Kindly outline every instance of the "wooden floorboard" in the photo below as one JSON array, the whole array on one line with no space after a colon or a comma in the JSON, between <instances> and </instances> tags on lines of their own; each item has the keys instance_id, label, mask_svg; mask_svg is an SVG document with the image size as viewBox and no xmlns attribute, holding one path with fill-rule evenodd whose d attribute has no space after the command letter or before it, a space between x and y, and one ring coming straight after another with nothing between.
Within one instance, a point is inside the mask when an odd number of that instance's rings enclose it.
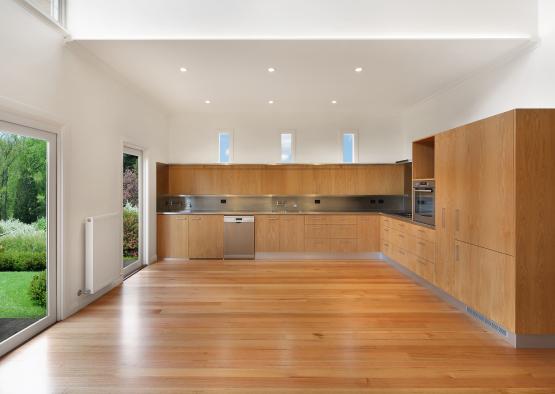
<instances>
[{"instance_id":1,"label":"wooden floorboard","mask_svg":"<svg viewBox=\"0 0 555 394\"><path fill-rule=\"evenodd\" d=\"M376 261L258 261L240 262L201 261L189 262L167 261L152 265L128 279L124 284L72 317L54 326L0 360L0 393L270 393L555 393L555 350L514 349L471 319L384 263Z\"/></svg>"}]
</instances>

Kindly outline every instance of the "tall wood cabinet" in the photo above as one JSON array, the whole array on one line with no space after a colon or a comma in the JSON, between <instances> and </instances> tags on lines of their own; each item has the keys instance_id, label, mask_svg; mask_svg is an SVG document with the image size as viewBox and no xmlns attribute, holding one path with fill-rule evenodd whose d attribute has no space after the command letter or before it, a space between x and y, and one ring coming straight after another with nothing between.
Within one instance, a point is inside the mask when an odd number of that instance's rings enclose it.
<instances>
[{"instance_id":1,"label":"tall wood cabinet","mask_svg":"<svg viewBox=\"0 0 555 394\"><path fill-rule=\"evenodd\" d=\"M518 334L555 334L555 227L555 109L517 109L439 134L435 136L436 223L437 241L437 258L435 268L435 280L437 285L487 317Z\"/></svg>"}]
</instances>

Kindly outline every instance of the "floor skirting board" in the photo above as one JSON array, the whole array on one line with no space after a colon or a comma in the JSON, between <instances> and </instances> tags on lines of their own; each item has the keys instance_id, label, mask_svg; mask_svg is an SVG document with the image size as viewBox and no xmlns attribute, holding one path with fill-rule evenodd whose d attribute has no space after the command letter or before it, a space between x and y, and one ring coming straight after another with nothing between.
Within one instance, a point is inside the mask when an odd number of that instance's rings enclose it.
<instances>
[{"instance_id":1,"label":"floor skirting board","mask_svg":"<svg viewBox=\"0 0 555 394\"><path fill-rule=\"evenodd\" d=\"M383 259L383 255L378 252L347 252L343 253L339 252L335 252L331 253L327 252L256 252L256 260L334 260L379 260Z\"/></svg>"},{"instance_id":2,"label":"floor skirting board","mask_svg":"<svg viewBox=\"0 0 555 394\"><path fill-rule=\"evenodd\" d=\"M429 282L383 254L379 253L381 259L416 282L430 290L440 298L479 322L483 327L499 336L510 344L516 348L555 348L555 335L526 335L513 333L482 315L478 312Z\"/></svg>"}]
</instances>

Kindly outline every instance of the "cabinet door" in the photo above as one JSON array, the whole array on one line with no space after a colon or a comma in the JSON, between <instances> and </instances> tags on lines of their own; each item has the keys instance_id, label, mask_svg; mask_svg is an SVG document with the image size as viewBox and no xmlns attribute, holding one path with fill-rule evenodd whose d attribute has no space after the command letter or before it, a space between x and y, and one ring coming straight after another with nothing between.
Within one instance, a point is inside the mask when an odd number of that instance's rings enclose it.
<instances>
[{"instance_id":1,"label":"cabinet door","mask_svg":"<svg viewBox=\"0 0 555 394\"><path fill-rule=\"evenodd\" d=\"M357 252L380 252L380 215L362 215L356 217L357 229Z\"/></svg>"},{"instance_id":2,"label":"cabinet door","mask_svg":"<svg viewBox=\"0 0 555 394\"><path fill-rule=\"evenodd\" d=\"M157 215L157 254L159 259L168 258L177 258L188 259L188 217L184 215Z\"/></svg>"},{"instance_id":3,"label":"cabinet door","mask_svg":"<svg viewBox=\"0 0 555 394\"><path fill-rule=\"evenodd\" d=\"M219 215L195 215L190 216L189 227L189 252L190 258L219 259L223 258L223 216Z\"/></svg>"},{"instance_id":4,"label":"cabinet door","mask_svg":"<svg viewBox=\"0 0 555 394\"><path fill-rule=\"evenodd\" d=\"M304 251L304 244L305 220L303 215L293 215L289 216L283 215L280 218L280 235L279 248L281 252L299 252Z\"/></svg>"},{"instance_id":5,"label":"cabinet door","mask_svg":"<svg viewBox=\"0 0 555 394\"><path fill-rule=\"evenodd\" d=\"M435 139L435 172L436 194L436 234L437 250L435 264L435 284L451 295L455 295L454 273L453 263L455 234L454 233L454 224L456 176L455 166L456 134L461 129L457 129L437 135Z\"/></svg>"},{"instance_id":6,"label":"cabinet door","mask_svg":"<svg viewBox=\"0 0 555 394\"><path fill-rule=\"evenodd\" d=\"M490 319L500 324L504 327L514 332L515 322L515 258L511 256L473 245L456 241L455 246L455 274L457 278L457 297L462 301Z\"/></svg>"},{"instance_id":7,"label":"cabinet door","mask_svg":"<svg viewBox=\"0 0 555 394\"><path fill-rule=\"evenodd\" d=\"M255 222L256 235L255 236L255 247L257 252L279 252L279 244L280 224L278 215L257 215Z\"/></svg>"},{"instance_id":8,"label":"cabinet door","mask_svg":"<svg viewBox=\"0 0 555 394\"><path fill-rule=\"evenodd\" d=\"M514 111L499 115L467 125L456 131L456 186L455 239L510 255L514 255L515 231L515 212Z\"/></svg>"}]
</instances>

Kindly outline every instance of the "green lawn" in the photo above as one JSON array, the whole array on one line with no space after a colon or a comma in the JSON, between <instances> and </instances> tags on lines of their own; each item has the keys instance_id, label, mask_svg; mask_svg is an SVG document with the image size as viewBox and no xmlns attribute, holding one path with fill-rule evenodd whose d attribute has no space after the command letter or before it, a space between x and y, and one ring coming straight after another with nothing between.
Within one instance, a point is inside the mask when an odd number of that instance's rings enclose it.
<instances>
[{"instance_id":1,"label":"green lawn","mask_svg":"<svg viewBox=\"0 0 555 394\"><path fill-rule=\"evenodd\" d=\"M33 318L45 316L46 312L45 308L34 305L28 294L29 285L33 277L38 272L0 272L0 318Z\"/></svg>"}]
</instances>

